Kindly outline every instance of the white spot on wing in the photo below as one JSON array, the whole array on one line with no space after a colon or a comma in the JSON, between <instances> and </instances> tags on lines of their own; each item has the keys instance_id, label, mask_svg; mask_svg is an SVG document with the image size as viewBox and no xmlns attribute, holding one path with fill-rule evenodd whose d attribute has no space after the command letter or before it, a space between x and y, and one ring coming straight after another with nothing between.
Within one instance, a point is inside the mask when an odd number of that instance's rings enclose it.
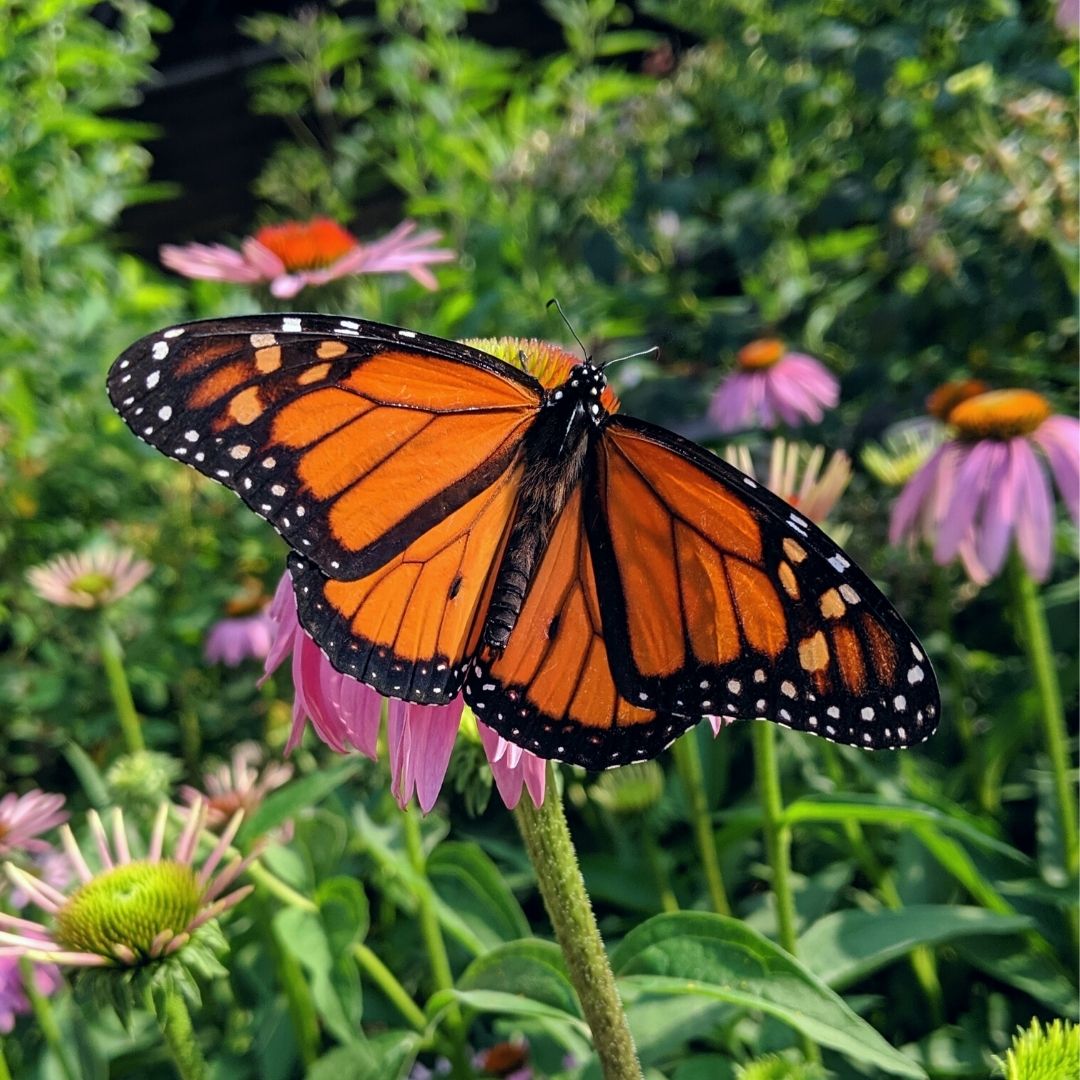
<instances>
[{"instance_id":1,"label":"white spot on wing","mask_svg":"<svg viewBox=\"0 0 1080 1080\"><path fill-rule=\"evenodd\" d=\"M168 355L169 349L168 343L164 341L157 341L153 346L151 351L152 355L155 360L162 360Z\"/></svg>"},{"instance_id":2,"label":"white spot on wing","mask_svg":"<svg viewBox=\"0 0 1080 1080\"><path fill-rule=\"evenodd\" d=\"M302 332L302 324L300 319L296 317L284 317L282 320L282 331L288 333L298 333Z\"/></svg>"}]
</instances>

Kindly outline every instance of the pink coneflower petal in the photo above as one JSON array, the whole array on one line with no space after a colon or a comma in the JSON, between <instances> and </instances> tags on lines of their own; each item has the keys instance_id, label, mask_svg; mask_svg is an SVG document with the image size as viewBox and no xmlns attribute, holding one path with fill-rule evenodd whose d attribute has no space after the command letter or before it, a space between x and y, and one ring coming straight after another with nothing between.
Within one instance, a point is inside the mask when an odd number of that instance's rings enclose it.
<instances>
[{"instance_id":1,"label":"pink coneflower petal","mask_svg":"<svg viewBox=\"0 0 1080 1080\"><path fill-rule=\"evenodd\" d=\"M254 238L248 238L243 241L241 248L244 257L250 269L256 276L253 280L267 280L276 278L286 273L286 266L280 257L264 245Z\"/></svg>"},{"instance_id":2,"label":"pink coneflower petal","mask_svg":"<svg viewBox=\"0 0 1080 1080\"><path fill-rule=\"evenodd\" d=\"M546 761L505 740L485 724L477 720L477 728L491 767L496 786L505 805L510 809L514 809L520 800L523 787L527 788L535 806L541 806L545 797L546 781Z\"/></svg>"},{"instance_id":3,"label":"pink coneflower petal","mask_svg":"<svg viewBox=\"0 0 1080 1080\"><path fill-rule=\"evenodd\" d=\"M1037 581L1044 581L1049 575L1052 563L1053 517L1053 499L1048 481L1029 445L1020 441L1023 449L1022 468L1026 474L1021 481L1019 505L1017 509L1017 546L1021 557L1032 577Z\"/></svg>"},{"instance_id":4,"label":"pink coneflower petal","mask_svg":"<svg viewBox=\"0 0 1080 1080\"><path fill-rule=\"evenodd\" d=\"M197 879L201 886L205 886L238 832L245 813L239 809L232 817L211 853L205 861Z\"/></svg>"},{"instance_id":5,"label":"pink coneflower petal","mask_svg":"<svg viewBox=\"0 0 1080 1080\"><path fill-rule=\"evenodd\" d=\"M445 706L421 706L395 700L389 702L387 732L392 780L391 791L403 810L415 791L419 805L425 813L431 809L439 794L459 727L463 704L460 698Z\"/></svg>"},{"instance_id":6,"label":"pink coneflower petal","mask_svg":"<svg viewBox=\"0 0 1080 1080\"><path fill-rule=\"evenodd\" d=\"M174 857L177 862L190 865L194 857L197 846L198 837L205 823L206 809L205 801L199 800L189 810L186 821L174 853Z\"/></svg>"},{"instance_id":7,"label":"pink coneflower petal","mask_svg":"<svg viewBox=\"0 0 1080 1080\"><path fill-rule=\"evenodd\" d=\"M1027 479L1028 462L1037 469L1037 464L1027 443L1019 438L1003 444L1004 458L996 472L987 479L987 491L980 528L975 531L974 548L981 567L992 577L999 571L1007 554L1023 486Z\"/></svg>"},{"instance_id":8,"label":"pink coneflower petal","mask_svg":"<svg viewBox=\"0 0 1080 1080\"><path fill-rule=\"evenodd\" d=\"M21 795L10 792L0 798L0 857L21 851L42 854L51 850L51 845L38 837L64 822L68 816L64 808L64 796L35 790Z\"/></svg>"},{"instance_id":9,"label":"pink coneflower petal","mask_svg":"<svg viewBox=\"0 0 1080 1080\"><path fill-rule=\"evenodd\" d=\"M1073 417L1051 416L1044 421L1032 436L1046 455L1057 487L1073 520L1080 521L1080 421Z\"/></svg>"},{"instance_id":10,"label":"pink coneflower petal","mask_svg":"<svg viewBox=\"0 0 1080 1080\"><path fill-rule=\"evenodd\" d=\"M124 864L131 862L131 857L126 834L124 828L124 823L122 814L118 808L114 808L112 818L113 848L116 854L117 863Z\"/></svg>"},{"instance_id":11,"label":"pink coneflower petal","mask_svg":"<svg viewBox=\"0 0 1080 1080\"><path fill-rule=\"evenodd\" d=\"M113 867L114 863L103 824L96 810L91 809L87 814L87 823L95 843L102 866L107 869Z\"/></svg>"},{"instance_id":12,"label":"pink coneflower petal","mask_svg":"<svg viewBox=\"0 0 1080 1080\"><path fill-rule=\"evenodd\" d=\"M94 876L76 842L70 826L66 824L60 828L61 842L64 852L78 876L83 883L90 881Z\"/></svg>"},{"instance_id":13,"label":"pink coneflower petal","mask_svg":"<svg viewBox=\"0 0 1080 1080\"><path fill-rule=\"evenodd\" d=\"M952 501L937 520L937 540L934 546L934 559L941 564L946 564L956 556L960 543L970 534L984 504L989 483L1003 472L1007 458L1007 452L1003 444L988 440L963 447L963 458L957 470Z\"/></svg>"},{"instance_id":14,"label":"pink coneflower petal","mask_svg":"<svg viewBox=\"0 0 1080 1080\"><path fill-rule=\"evenodd\" d=\"M29 896L34 904L51 913L55 913L62 906L66 899L63 893L37 878L27 873L20 868L8 863L4 868L9 879Z\"/></svg>"}]
</instances>

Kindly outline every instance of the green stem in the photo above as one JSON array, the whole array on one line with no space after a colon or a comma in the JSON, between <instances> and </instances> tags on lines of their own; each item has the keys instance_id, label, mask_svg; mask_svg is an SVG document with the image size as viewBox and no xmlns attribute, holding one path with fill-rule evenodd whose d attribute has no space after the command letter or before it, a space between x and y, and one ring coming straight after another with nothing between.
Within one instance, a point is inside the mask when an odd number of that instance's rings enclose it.
<instances>
[{"instance_id":1,"label":"green stem","mask_svg":"<svg viewBox=\"0 0 1080 1080\"><path fill-rule=\"evenodd\" d=\"M12 1080L12 1076L5 1057L3 1049L3 1039L0 1037L0 1080Z\"/></svg>"},{"instance_id":2,"label":"green stem","mask_svg":"<svg viewBox=\"0 0 1080 1080\"><path fill-rule=\"evenodd\" d=\"M120 642L102 614L99 629L99 645L107 680L123 733L128 752L133 753L145 749L140 723L124 668Z\"/></svg>"},{"instance_id":3,"label":"green stem","mask_svg":"<svg viewBox=\"0 0 1080 1080\"><path fill-rule=\"evenodd\" d=\"M713 830L704 787L704 776L696 733L692 731L684 737L676 741L674 749L676 764L685 792L700 858L713 909L719 914L728 916L732 914L719 864Z\"/></svg>"},{"instance_id":4,"label":"green stem","mask_svg":"<svg viewBox=\"0 0 1080 1080\"><path fill-rule=\"evenodd\" d=\"M1051 644L1045 613L1035 584L1014 551L1010 559L1009 574L1017 620L1018 636L1027 653L1039 698L1039 709L1046 749L1050 762L1063 846L1063 863L1069 878L1075 877L1080 867L1080 841L1078 837L1075 797L1069 777L1068 737L1053 649Z\"/></svg>"},{"instance_id":5,"label":"green stem","mask_svg":"<svg viewBox=\"0 0 1080 1080\"><path fill-rule=\"evenodd\" d=\"M78 1080L79 1074L71 1061L51 1003L48 998L39 991L34 975L34 963L27 958L22 958L20 965L23 987L43 1037L57 1059L67 1080Z\"/></svg>"},{"instance_id":6,"label":"green stem","mask_svg":"<svg viewBox=\"0 0 1080 1080\"><path fill-rule=\"evenodd\" d=\"M642 1073L632 1037L576 857L553 768L547 764L546 798L538 808L526 792L513 812L537 877L540 891L591 1033L605 1079L612 1080L640 1080Z\"/></svg>"},{"instance_id":7,"label":"green stem","mask_svg":"<svg viewBox=\"0 0 1080 1080\"><path fill-rule=\"evenodd\" d=\"M432 894L428 889L418 889L415 894L418 908L418 920L428 957L434 987L436 991L453 990L454 981ZM415 874L426 881L426 858L423 852L420 811L411 804L403 815L405 846L410 865ZM455 1076L469 1076L470 1072L465 1047L466 1027L463 1014L455 1001L446 1007L448 1027L454 1048L452 1058Z\"/></svg>"},{"instance_id":8,"label":"green stem","mask_svg":"<svg viewBox=\"0 0 1080 1080\"><path fill-rule=\"evenodd\" d=\"M208 1074L206 1062L198 1046L190 1015L180 992L170 987L164 991L164 1015L160 1022L161 1030L172 1056L175 1065L182 1080L204 1080Z\"/></svg>"},{"instance_id":9,"label":"green stem","mask_svg":"<svg viewBox=\"0 0 1080 1080\"><path fill-rule=\"evenodd\" d=\"M289 906L312 912L318 912L318 905L309 898L298 892L263 867L257 860L248 866L246 873L251 880Z\"/></svg>"},{"instance_id":10,"label":"green stem","mask_svg":"<svg viewBox=\"0 0 1080 1080\"><path fill-rule=\"evenodd\" d=\"M641 821L641 836L648 864L659 894L662 910L667 913L677 912L679 908L678 900L672 887L663 854L659 848L654 830L650 822Z\"/></svg>"},{"instance_id":11,"label":"green stem","mask_svg":"<svg viewBox=\"0 0 1080 1080\"><path fill-rule=\"evenodd\" d=\"M755 772L762 807L765 847L772 874L772 884L775 900L780 944L792 956L796 955L796 915L791 880L790 848L791 844L791 828L782 821L784 812L776 747L776 728L768 721L756 721L753 725ZM807 1035L800 1038L806 1060L820 1062L820 1050Z\"/></svg>"},{"instance_id":12,"label":"green stem","mask_svg":"<svg viewBox=\"0 0 1080 1080\"><path fill-rule=\"evenodd\" d=\"M391 971L367 945L359 943L353 946L353 954L363 972L373 981L412 1027L419 1033L424 1033L428 1025L427 1018L424 1013L415 1003Z\"/></svg>"}]
</instances>

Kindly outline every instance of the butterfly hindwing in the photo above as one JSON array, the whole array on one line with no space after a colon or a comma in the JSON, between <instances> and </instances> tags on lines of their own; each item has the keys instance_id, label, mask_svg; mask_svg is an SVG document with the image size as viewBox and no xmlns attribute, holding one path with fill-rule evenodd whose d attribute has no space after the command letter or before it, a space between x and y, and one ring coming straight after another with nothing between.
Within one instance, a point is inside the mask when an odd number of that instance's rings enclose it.
<instances>
[{"instance_id":1,"label":"butterfly hindwing","mask_svg":"<svg viewBox=\"0 0 1080 1080\"><path fill-rule=\"evenodd\" d=\"M192 323L148 336L126 350L111 369L107 387L114 405L138 435L155 447L235 490L253 510L269 520L292 546L333 577L359 579L383 565L505 473L537 411L542 391L533 378L477 350L389 326L316 315L287 315Z\"/></svg>"},{"instance_id":2,"label":"butterfly hindwing","mask_svg":"<svg viewBox=\"0 0 1080 1080\"><path fill-rule=\"evenodd\" d=\"M289 558L301 624L339 671L365 682L386 695L423 704L448 703L461 688L469 660L477 646L494 574L504 550L510 521L518 498L522 468L519 460L493 483L369 576L351 581L327 578L314 562L294 552Z\"/></svg>"},{"instance_id":3,"label":"butterfly hindwing","mask_svg":"<svg viewBox=\"0 0 1080 1080\"><path fill-rule=\"evenodd\" d=\"M464 696L479 719L510 741L539 755L595 769L645 760L655 756L678 735L698 722L700 716L659 716L654 709L643 708L620 692L612 672L611 641L605 634L585 519L589 512L582 489L577 487L562 510L534 576L516 626L502 655L483 650L465 677Z\"/></svg>"},{"instance_id":4,"label":"butterfly hindwing","mask_svg":"<svg viewBox=\"0 0 1080 1080\"><path fill-rule=\"evenodd\" d=\"M921 742L936 729L939 705L936 682L917 640L882 594L834 543L789 505L719 459L671 433L633 418L615 417L606 425L587 485L601 512L589 518L606 637L611 645L617 679L625 693L664 713L769 719L843 743L870 748L897 748Z\"/></svg>"}]
</instances>

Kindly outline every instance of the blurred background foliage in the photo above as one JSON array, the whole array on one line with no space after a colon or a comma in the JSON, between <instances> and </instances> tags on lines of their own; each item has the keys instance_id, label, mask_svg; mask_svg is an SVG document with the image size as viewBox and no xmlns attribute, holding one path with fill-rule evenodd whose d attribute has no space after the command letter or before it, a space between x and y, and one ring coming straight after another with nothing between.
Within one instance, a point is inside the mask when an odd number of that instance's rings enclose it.
<instances>
[{"instance_id":1,"label":"blurred background foliage","mask_svg":"<svg viewBox=\"0 0 1080 1080\"><path fill-rule=\"evenodd\" d=\"M1049 5L1002 0L639 0L554 0L521 8L517 46L485 44L469 28L490 6L478 0L375 0L245 16L239 26L265 59L248 78L249 107L278 131L253 184L258 211L227 237L198 230L161 239L233 242L262 224L326 213L366 238L404 215L442 230L460 260L439 269L435 293L404 279L356 277L296 301L454 336L566 336L544 309L558 295L582 337L605 358L659 344L660 355L616 368L628 409L720 445L702 418L710 391L747 339L772 332L824 359L842 378L842 405L814 434L830 446L854 449L894 421L922 413L925 394L949 377L1036 388L1067 414L1077 409L1077 44ZM287 678L256 690L254 668L224 670L201 661L205 631L253 577L272 590L284 553L276 538L229 494L141 447L108 408L102 384L108 363L134 338L173 321L265 308L268 299L239 286L177 280L135 252L141 245L117 225L122 211L151 200L185 200L184 189L149 180L156 131L130 118L170 19L142 0L18 0L0 7L0 626L0 790L38 784L85 804L108 797L99 780L118 751L115 723L84 614L45 607L24 584L27 567L106 535L133 545L156 566L150 585L112 613L150 744L183 759L188 777L244 736L283 746L291 701ZM843 506L853 549L927 639L946 678L946 718L962 711L971 741L950 724L918 755L872 758L785 738L784 763L793 794L860 790L869 799L909 799L989 839L965 846L933 823L861 834L867 860L851 856L860 816L800 828L795 851L804 926L837 909L874 905L872 867L883 868L902 904L966 902L1024 914L1057 950L1069 949L1061 877L1048 862L1053 824L1031 728L1032 694L999 597L884 544L888 492L861 474ZM1017 1022L1075 1011L1075 972L1016 933L983 951L960 939L942 955L941 999L928 1011L902 963L859 983L855 1006L939 1076L984 1076ZM366 766L297 832L292 880L312 888L330 874L363 875L378 903L371 917L389 954L410 956L408 904L392 855L398 840L378 769ZM612 938L661 907L662 897L624 884L650 878L635 840L642 810L621 811L617 792L580 774L567 778L590 887ZM206 1002L221 1057L251 1075L283 1076L313 1049L276 1027L286 1008L260 981L267 954L251 926L241 942L237 1001L219 988ZM740 761L750 744L739 728L701 743L725 871L740 914L767 931L773 919L759 890L760 844L740 813L755 797ZM433 844L444 835L483 848L537 925L541 910L502 807L480 810L478 753L466 742L452 765L456 789L429 822ZM689 1047L786 1045L779 1028L757 1022L752 1034L714 1011L653 1034L654 1061L689 1067ZM660 796L647 812L682 905L702 902L681 792L660 774ZM1059 654L1076 657L1074 532L1059 530L1059 573L1045 596ZM562 47L531 48L530 19L557 24ZM242 1065L255 1014L263 1026L257 1066ZM1075 663L1060 665L1066 701L1076 701ZM322 753L301 751L300 772L314 772ZM385 1002L363 1016L388 1023Z\"/></svg>"}]
</instances>

